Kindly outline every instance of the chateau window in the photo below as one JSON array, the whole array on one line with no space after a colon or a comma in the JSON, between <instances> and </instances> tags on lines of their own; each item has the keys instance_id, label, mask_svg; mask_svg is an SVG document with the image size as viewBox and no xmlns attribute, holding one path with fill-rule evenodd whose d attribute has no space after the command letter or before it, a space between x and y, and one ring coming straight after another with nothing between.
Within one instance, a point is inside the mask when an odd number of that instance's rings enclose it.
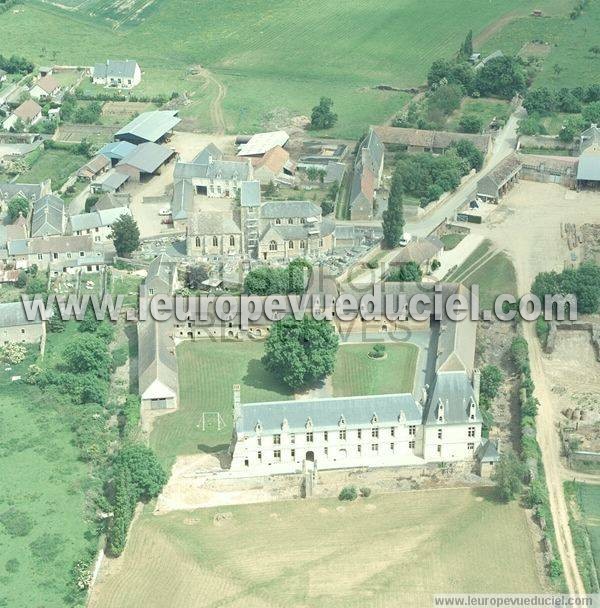
<instances>
[{"instance_id":1,"label":"chateau window","mask_svg":"<svg viewBox=\"0 0 600 608\"><path fill-rule=\"evenodd\" d=\"M378 427L374 427L373 429L372 427L372 434L371 432L372 438L378 438L379 436L379 431Z\"/></svg>"},{"instance_id":2,"label":"chateau window","mask_svg":"<svg viewBox=\"0 0 600 608\"><path fill-rule=\"evenodd\" d=\"M295 459L295 449L291 449L291 458L294 459Z\"/></svg>"},{"instance_id":3,"label":"chateau window","mask_svg":"<svg viewBox=\"0 0 600 608\"><path fill-rule=\"evenodd\" d=\"M217 236L213 236L212 241L212 245L214 246L218 246L218 238Z\"/></svg>"},{"instance_id":4,"label":"chateau window","mask_svg":"<svg viewBox=\"0 0 600 608\"><path fill-rule=\"evenodd\" d=\"M357 438L360 439L362 438L362 429L358 429L357 432Z\"/></svg>"},{"instance_id":5,"label":"chateau window","mask_svg":"<svg viewBox=\"0 0 600 608\"><path fill-rule=\"evenodd\" d=\"M231 235L230 238L229 242L230 246L235 246L235 236Z\"/></svg>"},{"instance_id":6,"label":"chateau window","mask_svg":"<svg viewBox=\"0 0 600 608\"><path fill-rule=\"evenodd\" d=\"M437 434L438 439L442 439L442 429L438 429Z\"/></svg>"},{"instance_id":7,"label":"chateau window","mask_svg":"<svg viewBox=\"0 0 600 608\"><path fill-rule=\"evenodd\" d=\"M272 251L277 251L277 244L273 239L269 244L269 250Z\"/></svg>"},{"instance_id":8,"label":"chateau window","mask_svg":"<svg viewBox=\"0 0 600 608\"><path fill-rule=\"evenodd\" d=\"M281 443L281 436L280 434L276 434L274 435L273 436L273 444L278 445Z\"/></svg>"},{"instance_id":9,"label":"chateau window","mask_svg":"<svg viewBox=\"0 0 600 608\"><path fill-rule=\"evenodd\" d=\"M274 450L274 458L277 460L281 460L281 451L279 450Z\"/></svg>"},{"instance_id":10,"label":"chateau window","mask_svg":"<svg viewBox=\"0 0 600 608\"><path fill-rule=\"evenodd\" d=\"M307 432L306 435L306 442L308 443L312 443L313 441L313 433L311 432Z\"/></svg>"},{"instance_id":11,"label":"chateau window","mask_svg":"<svg viewBox=\"0 0 600 608\"><path fill-rule=\"evenodd\" d=\"M277 224L275 225L280 225L281 223L281 219L279 218L277 218L275 222Z\"/></svg>"},{"instance_id":12,"label":"chateau window","mask_svg":"<svg viewBox=\"0 0 600 608\"><path fill-rule=\"evenodd\" d=\"M323 435L324 441L328 441L328 431L324 431Z\"/></svg>"},{"instance_id":13,"label":"chateau window","mask_svg":"<svg viewBox=\"0 0 600 608\"><path fill-rule=\"evenodd\" d=\"M293 241L289 241L288 246L289 249L294 249L294 243Z\"/></svg>"},{"instance_id":14,"label":"chateau window","mask_svg":"<svg viewBox=\"0 0 600 608\"><path fill-rule=\"evenodd\" d=\"M416 435L416 425L410 425L409 428L409 435L413 436Z\"/></svg>"},{"instance_id":15,"label":"chateau window","mask_svg":"<svg viewBox=\"0 0 600 608\"><path fill-rule=\"evenodd\" d=\"M395 437L395 427L391 427L390 429L390 433L391 437Z\"/></svg>"},{"instance_id":16,"label":"chateau window","mask_svg":"<svg viewBox=\"0 0 600 608\"><path fill-rule=\"evenodd\" d=\"M301 249L305 249L305 241L300 241L300 247Z\"/></svg>"},{"instance_id":17,"label":"chateau window","mask_svg":"<svg viewBox=\"0 0 600 608\"><path fill-rule=\"evenodd\" d=\"M395 447L395 445L396 444L392 443L390 445L390 450L393 451L394 451Z\"/></svg>"},{"instance_id":18,"label":"chateau window","mask_svg":"<svg viewBox=\"0 0 600 608\"><path fill-rule=\"evenodd\" d=\"M258 460L261 461L262 461L262 452L259 451L257 454Z\"/></svg>"},{"instance_id":19,"label":"chateau window","mask_svg":"<svg viewBox=\"0 0 600 608\"><path fill-rule=\"evenodd\" d=\"M306 223L306 219L305 218L301 218L300 220L301 224L305 224Z\"/></svg>"},{"instance_id":20,"label":"chateau window","mask_svg":"<svg viewBox=\"0 0 600 608\"><path fill-rule=\"evenodd\" d=\"M372 452L378 452L378 444L372 444L371 447Z\"/></svg>"},{"instance_id":21,"label":"chateau window","mask_svg":"<svg viewBox=\"0 0 600 608\"><path fill-rule=\"evenodd\" d=\"M346 431L347 430L343 429L339 431L339 439L342 440L346 440Z\"/></svg>"},{"instance_id":22,"label":"chateau window","mask_svg":"<svg viewBox=\"0 0 600 608\"><path fill-rule=\"evenodd\" d=\"M288 224L292 225L294 222L293 218L289 218L288 220Z\"/></svg>"},{"instance_id":23,"label":"chateau window","mask_svg":"<svg viewBox=\"0 0 600 608\"><path fill-rule=\"evenodd\" d=\"M195 240L195 243L196 247L200 247L201 245L201 241L200 237L197 236Z\"/></svg>"},{"instance_id":24,"label":"chateau window","mask_svg":"<svg viewBox=\"0 0 600 608\"><path fill-rule=\"evenodd\" d=\"M291 444L295 444L295 434L290 434L290 442Z\"/></svg>"},{"instance_id":25,"label":"chateau window","mask_svg":"<svg viewBox=\"0 0 600 608\"><path fill-rule=\"evenodd\" d=\"M468 437L475 437L475 427L468 427Z\"/></svg>"},{"instance_id":26,"label":"chateau window","mask_svg":"<svg viewBox=\"0 0 600 608\"><path fill-rule=\"evenodd\" d=\"M437 445L437 450L438 454L441 454L442 449L442 445L440 444Z\"/></svg>"},{"instance_id":27,"label":"chateau window","mask_svg":"<svg viewBox=\"0 0 600 608\"><path fill-rule=\"evenodd\" d=\"M357 447L357 452L360 454L362 451L362 447L363 446L359 445Z\"/></svg>"},{"instance_id":28,"label":"chateau window","mask_svg":"<svg viewBox=\"0 0 600 608\"><path fill-rule=\"evenodd\" d=\"M473 451L474 449L475 444L473 443L468 443L467 446L468 451Z\"/></svg>"},{"instance_id":29,"label":"chateau window","mask_svg":"<svg viewBox=\"0 0 600 608\"><path fill-rule=\"evenodd\" d=\"M324 455L327 456L328 454L328 447L324 447Z\"/></svg>"},{"instance_id":30,"label":"chateau window","mask_svg":"<svg viewBox=\"0 0 600 608\"><path fill-rule=\"evenodd\" d=\"M415 447L415 442L416 441L412 440L408 442L409 449L414 449Z\"/></svg>"}]
</instances>

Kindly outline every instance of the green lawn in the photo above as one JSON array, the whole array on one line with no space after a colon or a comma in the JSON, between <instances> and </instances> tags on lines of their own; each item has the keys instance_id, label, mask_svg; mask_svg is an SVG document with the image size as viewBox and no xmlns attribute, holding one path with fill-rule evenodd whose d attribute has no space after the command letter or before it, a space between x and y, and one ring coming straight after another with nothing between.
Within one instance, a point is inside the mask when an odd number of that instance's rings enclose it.
<instances>
[{"instance_id":1,"label":"green lawn","mask_svg":"<svg viewBox=\"0 0 600 608\"><path fill-rule=\"evenodd\" d=\"M155 517L147 507L134 526L120 567L96 587L89 608L179 608L220 606L262 608L268 606L357 608L362 607L392 608L432 606L434 593L539 593L545 590L538 577L532 539L523 509L515 502L507 504L494 501L491 489L448 489L431 491L384 494L343 504L335 499L296 500L168 513ZM230 513L228 519L215 520L217 513Z\"/></svg>"},{"instance_id":2,"label":"green lawn","mask_svg":"<svg viewBox=\"0 0 600 608\"><path fill-rule=\"evenodd\" d=\"M213 342L208 341L186 341L177 347L179 375L179 410L157 418L151 437L151 444L165 464L171 464L177 455L222 449L230 441L232 421L232 386L240 383L242 403L292 399L293 395L261 364L264 342L242 341ZM413 344L386 344L387 358L378 362L367 357L372 345L340 345L332 381L334 396L359 395L406 392L411 392L415 372L418 349ZM219 431L215 417L205 417L206 426L204 432L201 427L202 412L219 412L225 425Z\"/></svg>"},{"instance_id":3,"label":"green lawn","mask_svg":"<svg viewBox=\"0 0 600 608\"><path fill-rule=\"evenodd\" d=\"M535 40L549 43L551 50L542 62L542 69L535 77L534 86L547 86L553 88L572 87L599 82L600 58L589 52L589 48L597 44L597 34L600 29L600 3L592 0L578 19L572 21L567 15L576 2L564 2L561 10L557 5L557 11L546 12L546 18L524 17L513 21L489 38L482 47L484 54L499 49L507 53L517 53L527 43ZM534 8L545 9L538 2ZM553 67L558 65L558 73Z\"/></svg>"},{"instance_id":4,"label":"green lawn","mask_svg":"<svg viewBox=\"0 0 600 608\"><path fill-rule=\"evenodd\" d=\"M440 239L444 245L444 249L448 251L453 249L465 238L466 234L455 233L453 234L446 234L440 237Z\"/></svg>"},{"instance_id":5,"label":"green lawn","mask_svg":"<svg viewBox=\"0 0 600 608\"><path fill-rule=\"evenodd\" d=\"M21 174L17 180L23 183L38 183L49 178L52 180L52 189L56 190L62 186L70 175L87 162L88 158L83 155L77 154L69 150L55 149L44 150L39 156L36 156L28 171Z\"/></svg>"},{"instance_id":6,"label":"green lawn","mask_svg":"<svg viewBox=\"0 0 600 608\"><path fill-rule=\"evenodd\" d=\"M18 527L9 530L0 522L0 605L9 607L36 606L47 608L62 608L71 604L64 599L69 589L70 570L90 542L95 543L90 531L90 524L85 521L85 490L89 483L87 466L78 460L78 450L72 444L73 437L68 419L58 402L47 403L47 398L37 388L19 381L11 383L10 376L24 374L28 366L35 359L32 355L26 362L8 371L0 366L0 521L19 520Z\"/></svg>"},{"instance_id":7,"label":"green lawn","mask_svg":"<svg viewBox=\"0 0 600 608\"><path fill-rule=\"evenodd\" d=\"M418 349L415 345L406 343L386 344L386 358L381 360L372 359L367 356L372 349L372 344L344 345L340 347L337 359L335 372L332 377L333 389L335 396L350 396L401 393L412 391L418 355Z\"/></svg>"},{"instance_id":8,"label":"green lawn","mask_svg":"<svg viewBox=\"0 0 600 608\"><path fill-rule=\"evenodd\" d=\"M486 128L494 118L501 124L505 123L510 114L510 105L508 101L493 99L479 99L465 98L460 109L454 112L448 119L446 127L448 130L459 131L459 121L462 116L475 116L481 119L483 127Z\"/></svg>"},{"instance_id":9,"label":"green lawn","mask_svg":"<svg viewBox=\"0 0 600 608\"><path fill-rule=\"evenodd\" d=\"M124 306L137 306L139 294L139 287L143 279L138 275L120 271L113 269L111 279L111 293L113 296L120 295L124 295Z\"/></svg>"},{"instance_id":10,"label":"green lawn","mask_svg":"<svg viewBox=\"0 0 600 608\"><path fill-rule=\"evenodd\" d=\"M492 244L490 240L485 240L474 250L460 266L445 277L445 280L450 282L458 280L475 264L492 249Z\"/></svg>"},{"instance_id":11,"label":"green lawn","mask_svg":"<svg viewBox=\"0 0 600 608\"><path fill-rule=\"evenodd\" d=\"M134 91L142 95L187 91L192 103L183 107L180 114L202 130L211 127L209 102L217 93L216 84L209 85L189 69L199 64L211 70L226 89L223 104L228 131L247 131L262 126L266 113L281 111L290 115L308 115L320 96L331 96L340 119L329 135L358 137L369 124L379 123L397 112L409 98L405 93L374 90L375 85L415 86L423 83L432 60L454 55L469 28L478 34L508 13L528 14L531 7L520 0L485 2L478 0L449 0L445 2L406 0L387 4L377 0L348 3L340 0L324 3L317 0L283 0L279 2L234 0L223 4L210 1L160 0L143 4L140 0L125 5L114 0L86 0L70 11L38 0L33 0L0 16L0 36L11 40L11 52L25 54L37 64L55 63L89 65L109 57L135 57L144 71L142 84ZM540 0L535 7L551 11L561 6L560 0Z\"/></svg>"}]
</instances>

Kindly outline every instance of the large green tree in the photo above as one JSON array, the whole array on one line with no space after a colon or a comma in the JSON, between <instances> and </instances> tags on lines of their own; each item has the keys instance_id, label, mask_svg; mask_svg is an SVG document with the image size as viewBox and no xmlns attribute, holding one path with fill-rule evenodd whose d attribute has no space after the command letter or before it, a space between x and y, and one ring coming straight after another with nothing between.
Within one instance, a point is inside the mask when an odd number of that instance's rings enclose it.
<instances>
[{"instance_id":1,"label":"large green tree","mask_svg":"<svg viewBox=\"0 0 600 608\"><path fill-rule=\"evenodd\" d=\"M108 376L111 362L111 358L106 341L92 334L80 334L72 338L66 346L63 352L63 356L67 370L76 373L92 373L102 377Z\"/></svg>"},{"instance_id":2,"label":"large green tree","mask_svg":"<svg viewBox=\"0 0 600 608\"><path fill-rule=\"evenodd\" d=\"M329 98L325 97L321 97L319 104L312 109L311 118L311 129L327 129L333 127L337 122L338 117L336 113L333 112L333 101Z\"/></svg>"},{"instance_id":3,"label":"large green tree","mask_svg":"<svg viewBox=\"0 0 600 608\"><path fill-rule=\"evenodd\" d=\"M334 369L335 360L339 341L332 324L325 320L317 320L306 315L301 321L289 316L274 324L265 345L265 354L262 359L265 367L284 382L291 389L296 391L312 386L332 373Z\"/></svg>"},{"instance_id":4,"label":"large green tree","mask_svg":"<svg viewBox=\"0 0 600 608\"><path fill-rule=\"evenodd\" d=\"M139 247L140 241L139 239L140 235L139 229L135 220L132 216L124 214L113 224L111 236L118 256L123 257L128 257L133 251Z\"/></svg>"},{"instance_id":5,"label":"large green tree","mask_svg":"<svg viewBox=\"0 0 600 608\"><path fill-rule=\"evenodd\" d=\"M403 188L401 172L395 171L390 189L388 200L388 208L382 213L383 223L383 242L384 246L391 249L398 246L402 238L404 227L404 221L402 195Z\"/></svg>"},{"instance_id":6,"label":"large green tree","mask_svg":"<svg viewBox=\"0 0 600 608\"><path fill-rule=\"evenodd\" d=\"M496 96L510 99L517 93L524 91L526 87L525 77L525 73L522 65L518 59L506 56L501 56L490 59L477 73L475 86L481 95L488 96Z\"/></svg>"},{"instance_id":7,"label":"large green tree","mask_svg":"<svg viewBox=\"0 0 600 608\"><path fill-rule=\"evenodd\" d=\"M7 209L7 216L10 222L14 222L19 216L20 213L23 217L27 217L30 208L29 201L25 198L21 196L17 196L9 201Z\"/></svg>"},{"instance_id":8,"label":"large green tree","mask_svg":"<svg viewBox=\"0 0 600 608\"><path fill-rule=\"evenodd\" d=\"M518 497L522 490L525 471L524 465L513 452L506 452L501 455L500 459L497 463L492 478L497 484L497 490L501 499L508 502Z\"/></svg>"},{"instance_id":9,"label":"large green tree","mask_svg":"<svg viewBox=\"0 0 600 608\"><path fill-rule=\"evenodd\" d=\"M148 500L158 495L167 481L167 475L152 449L140 443L131 443L120 450L115 460L115 467L126 467L131 473L132 484L135 490L136 499L141 500Z\"/></svg>"}]
</instances>

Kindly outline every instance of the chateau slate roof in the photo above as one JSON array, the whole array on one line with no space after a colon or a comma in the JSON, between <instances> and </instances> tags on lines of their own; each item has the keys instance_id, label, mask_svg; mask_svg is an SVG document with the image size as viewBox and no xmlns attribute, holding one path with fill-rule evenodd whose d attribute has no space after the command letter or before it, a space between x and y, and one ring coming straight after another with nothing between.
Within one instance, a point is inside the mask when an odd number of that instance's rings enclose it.
<instances>
[{"instance_id":1,"label":"chateau slate roof","mask_svg":"<svg viewBox=\"0 0 600 608\"><path fill-rule=\"evenodd\" d=\"M18 196L22 196L31 201L35 201L41 197L48 186L48 182L44 182L37 184L26 184L14 182L6 182L4 183L0 183L0 199L9 201Z\"/></svg>"},{"instance_id":2,"label":"chateau slate roof","mask_svg":"<svg viewBox=\"0 0 600 608\"><path fill-rule=\"evenodd\" d=\"M77 214L70 217L70 223L72 231L80 231L109 226L123 215L132 215L128 207L117 207L115 208L103 209L87 213Z\"/></svg>"},{"instance_id":3,"label":"chateau slate roof","mask_svg":"<svg viewBox=\"0 0 600 608\"><path fill-rule=\"evenodd\" d=\"M464 423L470 420L469 413L471 400L475 400L474 391L468 374L464 371L438 371L433 382L433 386L430 392L425 424L432 425L439 425L459 423ZM443 421L438 421L438 411L440 400L444 407ZM473 422L482 422L480 410L476 407Z\"/></svg>"},{"instance_id":4,"label":"chateau slate roof","mask_svg":"<svg viewBox=\"0 0 600 608\"><path fill-rule=\"evenodd\" d=\"M368 396L348 397L251 403L242 404L239 417L235 422L237 433L254 434L259 421L263 432L270 433L281 430L284 419L288 422L289 432L306 432L306 425L309 417L314 428L321 430L336 430L340 428L340 422L343 416L346 428L354 429L359 428L367 429L372 426L399 424L403 413L406 424L421 424L422 412L411 393Z\"/></svg>"}]
</instances>

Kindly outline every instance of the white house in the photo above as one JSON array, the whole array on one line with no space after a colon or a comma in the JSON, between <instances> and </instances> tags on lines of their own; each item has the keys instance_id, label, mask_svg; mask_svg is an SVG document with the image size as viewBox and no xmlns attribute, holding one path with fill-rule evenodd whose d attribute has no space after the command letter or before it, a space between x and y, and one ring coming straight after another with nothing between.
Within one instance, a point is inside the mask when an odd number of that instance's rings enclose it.
<instances>
[{"instance_id":1,"label":"white house","mask_svg":"<svg viewBox=\"0 0 600 608\"><path fill-rule=\"evenodd\" d=\"M29 92L32 98L38 100L42 99L42 100L56 97L60 92L61 87L58 81L53 76L47 75L35 82Z\"/></svg>"},{"instance_id":2,"label":"white house","mask_svg":"<svg viewBox=\"0 0 600 608\"><path fill-rule=\"evenodd\" d=\"M92 83L110 87L125 88L129 89L138 85L141 81L141 70L137 62L132 60L108 60L104 63L96 64L92 69Z\"/></svg>"},{"instance_id":3,"label":"white house","mask_svg":"<svg viewBox=\"0 0 600 608\"><path fill-rule=\"evenodd\" d=\"M68 232L75 235L89 235L93 237L94 242L99 243L110 239L110 235L112 231L112 226L122 215L132 215L128 207L117 207L115 208L97 210L92 212L73 215L69 219L69 225Z\"/></svg>"},{"instance_id":4,"label":"white house","mask_svg":"<svg viewBox=\"0 0 600 608\"><path fill-rule=\"evenodd\" d=\"M26 126L32 126L42 120L42 109L40 105L31 99L28 99L15 109L4 121L2 125L5 130L11 130L19 120Z\"/></svg>"}]
</instances>

